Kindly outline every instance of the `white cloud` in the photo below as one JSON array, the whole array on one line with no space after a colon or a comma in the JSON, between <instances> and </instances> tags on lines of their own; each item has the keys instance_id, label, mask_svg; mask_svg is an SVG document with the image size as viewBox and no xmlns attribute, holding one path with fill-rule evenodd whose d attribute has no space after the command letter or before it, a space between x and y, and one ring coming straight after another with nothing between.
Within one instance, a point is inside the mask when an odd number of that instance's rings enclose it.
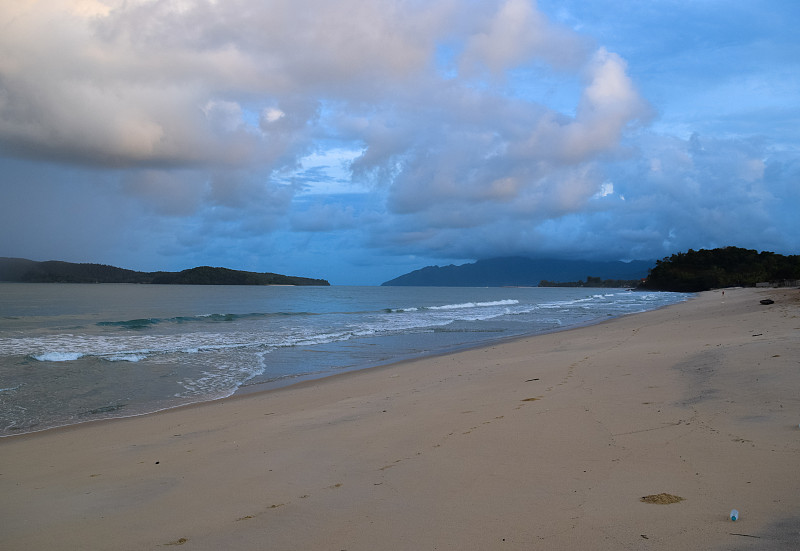
<instances>
[{"instance_id":1,"label":"white cloud","mask_svg":"<svg viewBox=\"0 0 800 551\"><path fill-rule=\"evenodd\" d=\"M600 190L593 196L596 198L600 198L607 197L614 194L614 187L613 182L607 181L600 185Z\"/></svg>"},{"instance_id":2,"label":"white cloud","mask_svg":"<svg viewBox=\"0 0 800 551\"><path fill-rule=\"evenodd\" d=\"M268 123L273 123L277 121L286 116L286 113L280 109L273 107L267 107L262 112L262 119Z\"/></svg>"},{"instance_id":3,"label":"white cloud","mask_svg":"<svg viewBox=\"0 0 800 551\"><path fill-rule=\"evenodd\" d=\"M29 72L3 68L4 95L14 99L0 104L0 144L30 156L96 165L142 167L125 178L125 189L166 215L187 215L210 211L204 207L274 203L288 213L288 200L300 187L284 186L279 194L270 193L269 179L305 182L305 189L317 193L362 192L366 183L385 196L389 213L416 215L412 223L441 229L479 226L495 216L533 216L539 220L580 209L601 184L592 159L616 148L624 128L644 115L644 104L627 76L624 60L602 49L591 55L586 38L549 21L527 0L482 2L466 12L458 1L444 0L425 3L292 1L250 2L110 2L108 11L63 1L47 13L34 7L16 9L16 15L33 34L19 34L0 43L17 66L33 66L44 48L57 54L45 67ZM574 117L492 87L475 86L483 68L496 75L543 62L555 67L570 79L582 74L586 81ZM435 53L443 42L461 53L452 57L465 75L441 79ZM240 176L220 176L225 170L260 172L267 183L241 185ZM315 145L323 136L349 145L325 152ZM259 134L248 121L250 111L258 113ZM244 208L244 214L258 215L259 208ZM345 159L339 151L359 152ZM171 174L164 164L182 169Z\"/></svg>"},{"instance_id":4,"label":"white cloud","mask_svg":"<svg viewBox=\"0 0 800 551\"><path fill-rule=\"evenodd\" d=\"M499 6L496 12L490 17L467 39L463 55L460 63L463 71L470 74L483 68L502 78L507 70L523 65L529 65L543 61L556 67L573 69L581 65L588 50L588 41L583 37L550 21L527 0L507 0Z\"/></svg>"},{"instance_id":5,"label":"white cloud","mask_svg":"<svg viewBox=\"0 0 800 551\"><path fill-rule=\"evenodd\" d=\"M0 162L51 175L54 166L69 174L94 174L79 190L96 189L109 205L144 216L172 253L183 249L195 259L208 250L231 256L237 247L254 259L269 241L301 245L332 231L338 245L402 255L460 258L564 250L629 258L719 242L746 229L751 243L787 244L798 223L781 203L797 204L796 106L784 110L797 75L791 41L780 44L787 65L779 72L770 70L778 55L756 68L744 57L752 46L766 55L765 40L749 39L730 48L751 71L735 95L738 70L729 69L717 88L712 75L697 72L706 60L727 61L698 40L670 49L646 39L636 22L679 21L677 15L658 6L620 11L616 2L558 4L556 15L571 28L546 16L549 3L526 0L279 0L253 1L56 0L0 3ZM751 112L738 108L749 89L759 96ZM703 31L706 19L691 20L692 30ZM678 64L690 64L685 76L672 74ZM651 107L640 89L663 102ZM697 78L704 84L697 91L686 85ZM60 208L55 203L41 207L44 213ZM719 101L720 92L736 101Z\"/></svg>"}]
</instances>

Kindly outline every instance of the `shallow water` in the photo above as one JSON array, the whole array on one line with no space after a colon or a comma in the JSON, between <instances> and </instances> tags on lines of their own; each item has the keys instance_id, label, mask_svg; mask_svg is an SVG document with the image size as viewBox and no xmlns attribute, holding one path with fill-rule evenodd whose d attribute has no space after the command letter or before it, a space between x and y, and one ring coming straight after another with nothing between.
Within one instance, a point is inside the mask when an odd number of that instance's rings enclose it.
<instances>
[{"instance_id":1,"label":"shallow water","mask_svg":"<svg viewBox=\"0 0 800 551\"><path fill-rule=\"evenodd\" d=\"M530 288L314 287L32 284L0 283L0 436L16 434L100 418L134 415L189 403L227 397L244 386L276 386L300 380L488 343L521 335L547 332L659 307L686 299L688 294L633 292L621 289Z\"/></svg>"}]
</instances>

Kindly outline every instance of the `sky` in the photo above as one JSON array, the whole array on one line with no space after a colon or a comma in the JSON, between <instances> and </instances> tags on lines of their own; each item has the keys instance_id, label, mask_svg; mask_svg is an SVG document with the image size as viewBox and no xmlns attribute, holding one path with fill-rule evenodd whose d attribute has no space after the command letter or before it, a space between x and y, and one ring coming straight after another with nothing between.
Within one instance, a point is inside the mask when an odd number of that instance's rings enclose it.
<instances>
[{"instance_id":1,"label":"sky","mask_svg":"<svg viewBox=\"0 0 800 551\"><path fill-rule=\"evenodd\" d=\"M323 278L337 285L375 285L418 268L502 256L607 260L660 259L683 250L730 246L800 255L800 79L800 2L783 0L325 0L20 0L0 3L0 256L102 263L141 271L178 270L204 265Z\"/></svg>"}]
</instances>

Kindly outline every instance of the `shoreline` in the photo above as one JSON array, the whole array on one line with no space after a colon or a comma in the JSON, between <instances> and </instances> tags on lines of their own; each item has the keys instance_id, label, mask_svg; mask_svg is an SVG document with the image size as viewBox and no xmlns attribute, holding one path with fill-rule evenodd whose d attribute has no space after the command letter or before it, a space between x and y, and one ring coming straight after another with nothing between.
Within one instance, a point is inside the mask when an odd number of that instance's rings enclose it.
<instances>
[{"instance_id":1,"label":"shoreline","mask_svg":"<svg viewBox=\"0 0 800 551\"><path fill-rule=\"evenodd\" d=\"M126 415L105 417L45 427L40 429L23 432L0 435L0 440L23 437L44 432L67 430L81 425L103 423L160 414L166 412L229 400L255 394L276 392L299 385L312 384L323 379L346 376L367 370L389 368L411 362L499 345L533 337L574 330L610 322L622 318L671 307L697 298L696 292L686 300L639 312L620 314L607 318L586 321L565 327L546 330L541 332L511 336L473 343L456 345L431 352L412 354L400 359L388 360L382 363L371 363L363 366L347 368L340 371L329 371L243 385L234 390L232 394L218 398L209 398L177 405L173 405Z\"/></svg>"},{"instance_id":2,"label":"shoreline","mask_svg":"<svg viewBox=\"0 0 800 551\"><path fill-rule=\"evenodd\" d=\"M283 379L274 381L256 383L249 385L245 384L236 389L232 395L219 399L197 402L176 407L187 407L212 402L231 399L264 392L274 392L299 385L312 384L323 379L334 377L344 377L364 371L376 369L388 369L408 363L497 346L521 340L599 325L630 316L634 316L676 306L697 298L700 293L692 293L686 300L639 312L620 314L612 317L582 322L562 328L551 329L540 332L503 337L480 342L457 345L432 352L422 353L397 360L389 360L383 363L369 364L363 367L355 367L335 372L327 372L319 374L311 374L298 376L298 380L282 384ZM108 418L111 420L120 418Z\"/></svg>"},{"instance_id":3,"label":"shoreline","mask_svg":"<svg viewBox=\"0 0 800 551\"><path fill-rule=\"evenodd\" d=\"M795 289L726 289L726 295L712 291L678 304L585 326L350 372L132 417L98 420L0 439L0 513L7 520L0 547L11 549L49 546L102 549L155 549L184 543L187 549L260 549L267 540L273 549L571 549L774 548L800 538L800 485L795 472L800 453L800 345L800 293ZM684 501L666 506L641 503L639 497L664 492L684 497ZM734 526L726 516L733 507L742 513ZM772 306L758 304L767 295L776 300Z\"/></svg>"}]
</instances>

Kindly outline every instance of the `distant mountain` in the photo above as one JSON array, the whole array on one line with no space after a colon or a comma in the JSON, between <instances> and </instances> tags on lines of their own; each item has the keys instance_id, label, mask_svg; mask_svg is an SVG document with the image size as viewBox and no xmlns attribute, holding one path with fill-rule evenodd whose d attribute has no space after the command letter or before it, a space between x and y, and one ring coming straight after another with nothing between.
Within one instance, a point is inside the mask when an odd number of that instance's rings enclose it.
<instances>
[{"instance_id":1,"label":"distant mountain","mask_svg":"<svg viewBox=\"0 0 800 551\"><path fill-rule=\"evenodd\" d=\"M330 283L323 279L316 279L270 273L251 272L204 266L189 269L178 272L140 272L99 264L52 261L39 262L26 259L0 257L0 281L42 283L54 282L69 283L123 283L237 285L311 285L326 286Z\"/></svg>"},{"instance_id":2,"label":"distant mountain","mask_svg":"<svg viewBox=\"0 0 800 551\"><path fill-rule=\"evenodd\" d=\"M650 268L654 265L654 261L633 261L628 263L619 261L591 261L575 260L535 259L523 257L506 257L482 260L458 266L452 265L442 267L432 266L416 270L383 283L384 286L474 286L478 287L523 286L538 286L544 279L550 283L578 281L591 277L607 280L639 280L646 277Z\"/></svg>"}]
</instances>

